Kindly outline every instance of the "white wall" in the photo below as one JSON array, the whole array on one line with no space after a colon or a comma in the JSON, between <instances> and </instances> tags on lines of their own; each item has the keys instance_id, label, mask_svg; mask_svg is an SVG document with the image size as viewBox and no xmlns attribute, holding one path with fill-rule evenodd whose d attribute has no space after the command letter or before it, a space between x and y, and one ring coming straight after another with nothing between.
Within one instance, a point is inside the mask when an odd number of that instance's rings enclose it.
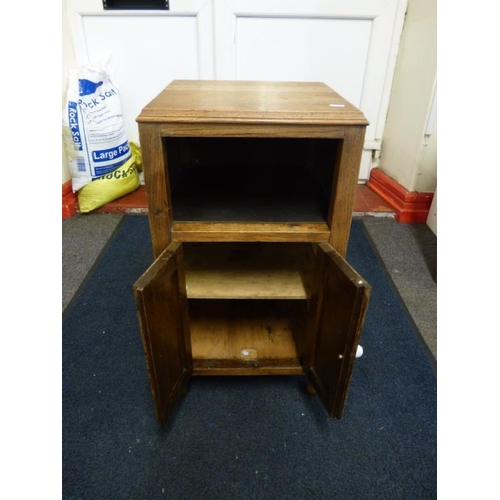
<instances>
[{"instance_id":1,"label":"white wall","mask_svg":"<svg viewBox=\"0 0 500 500\"><path fill-rule=\"evenodd\" d=\"M436 83L437 65L437 0L409 0L406 18L399 51L384 134L379 165L380 169L410 191L434 192L436 188L437 166L437 125L432 118L431 110ZM431 129L431 134L425 135Z\"/></svg>"},{"instance_id":2,"label":"white wall","mask_svg":"<svg viewBox=\"0 0 500 500\"><path fill-rule=\"evenodd\" d=\"M68 80L68 69L76 66L76 59L67 16L67 11L66 0L63 0L62 5L62 97L61 114L64 104ZM63 145L62 150L62 184L71 179L65 152Z\"/></svg>"}]
</instances>

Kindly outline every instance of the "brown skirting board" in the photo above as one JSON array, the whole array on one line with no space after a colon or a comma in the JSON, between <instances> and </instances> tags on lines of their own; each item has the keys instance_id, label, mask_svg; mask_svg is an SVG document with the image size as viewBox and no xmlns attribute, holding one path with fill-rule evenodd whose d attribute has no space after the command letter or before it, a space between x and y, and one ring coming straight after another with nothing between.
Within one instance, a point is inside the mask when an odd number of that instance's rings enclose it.
<instances>
[{"instance_id":1,"label":"brown skirting board","mask_svg":"<svg viewBox=\"0 0 500 500\"><path fill-rule=\"evenodd\" d=\"M77 198L76 194L72 190L72 181L70 180L62 184L62 218L67 218L71 217L76 214L77 210L76 208L77 202Z\"/></svg>"},{"instance_id":2,"label":"brown skirting board","mask_svg":"<svg viewBox=\"0 0 500 500\"><path fill-rule=\"evenodd\" d=\"M405 188L379 169L373 169L370 174L370 178L367 182L367 186L375 192L393 208L395 212L395 218L398 222L405 223L425 223L428 215L434 194L432 193L410 191Z\"/></svg>"}]
</instances>

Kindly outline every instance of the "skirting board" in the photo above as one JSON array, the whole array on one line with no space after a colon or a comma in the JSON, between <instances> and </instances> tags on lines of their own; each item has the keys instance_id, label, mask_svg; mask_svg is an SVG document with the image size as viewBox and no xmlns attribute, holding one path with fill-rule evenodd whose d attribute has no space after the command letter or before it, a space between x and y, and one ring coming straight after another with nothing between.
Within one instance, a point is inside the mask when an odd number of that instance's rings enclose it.
<instances>
[{"instance_id":1,"label":"skirting board","mask_svg":"<svg viewBox=\"0 0 500 500\"><path fill-rule=\"evenodd\" d=\"M422 193L408 190L384 173L380 169L376 168L370 172L370 177L366 184L371 189L376 193L394 209L395 213L395 218L398 222L405 223L425 223L430 209L434 193Z\"/></svg>"},{"instance_id":2,"label":"skirting board","mask_svg":"<svg viewBox=\"0 0 500 500\"><path fill-rule=\"evenodd\" d=\"M62 218L67 218L71 217L76 214L77 196L72 190L72 184L71 179L62 185Z\"/></svg>"}]
</instances>

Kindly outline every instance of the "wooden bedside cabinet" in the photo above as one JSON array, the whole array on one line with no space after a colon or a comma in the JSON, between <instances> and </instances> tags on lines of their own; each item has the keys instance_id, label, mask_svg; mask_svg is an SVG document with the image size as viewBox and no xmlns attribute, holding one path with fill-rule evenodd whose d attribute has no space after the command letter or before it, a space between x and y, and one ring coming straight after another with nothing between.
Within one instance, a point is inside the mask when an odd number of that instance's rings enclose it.
<instances>
[{"instance_id":1,"label":"wooden bedside cabinet","mask_svg":"<svg viewBox=\"0 0 500 500\"><path fill-rule=\"evenodd\" d=\"M155 260L134 286L145 356L158 420L164 424L192 375L263 375L306 374L330 415L341 418L371 288L344 259L348 240L367 119L360 111L323 83L192 81L173 81L138 116L151 236Z\"/></svg>"}]
</instances>

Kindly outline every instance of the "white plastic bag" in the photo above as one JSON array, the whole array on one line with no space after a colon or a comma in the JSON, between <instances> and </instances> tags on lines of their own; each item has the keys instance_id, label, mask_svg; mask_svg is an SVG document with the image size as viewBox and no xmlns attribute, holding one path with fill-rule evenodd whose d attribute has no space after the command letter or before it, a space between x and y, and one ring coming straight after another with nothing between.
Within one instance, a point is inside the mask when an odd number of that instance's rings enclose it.
<instances>
[{"instance_id":1,"label":"white plastic bag","mask_svg":"<svg viewBox=\"0 0 500 500\"><path fill-rule=\"evenodd\" d=\"M131 152L124 123L119 90L110 79L111 68L109 59L107 62L84 66L70 70L67 95L63 117L63 134L72 182L73 193L77 191L93 180L98 178L117 169L131 158Z\"/></svg>"}]
</instances>

